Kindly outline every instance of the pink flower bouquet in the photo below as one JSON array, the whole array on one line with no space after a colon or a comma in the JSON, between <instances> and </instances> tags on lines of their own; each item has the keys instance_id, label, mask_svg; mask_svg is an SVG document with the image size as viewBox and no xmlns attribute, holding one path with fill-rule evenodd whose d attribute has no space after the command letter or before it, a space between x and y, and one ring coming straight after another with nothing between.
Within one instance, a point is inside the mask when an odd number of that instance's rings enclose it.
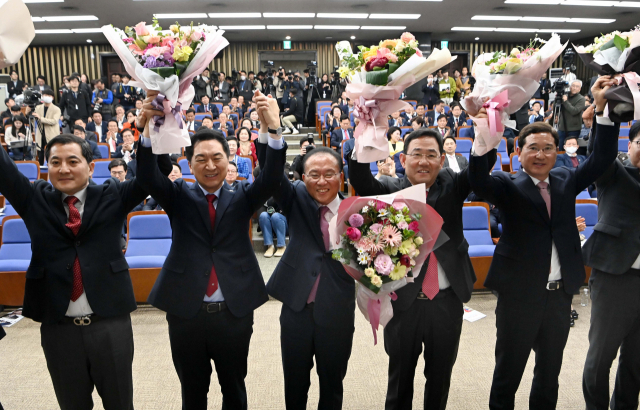
<instances>
[{"instance_id":1,"label":"pink flower bouquet","mask_svg":"<svg viewBox=\"0 0 640 410\"><path fill-rule=\"evenodd\" d=\"M354 133L356 139L355 150L358 162L368 163L388 157L388 142L386 136L388 125L387 116L393 112L404 108L409 104L399 99L404 90L438 69L450 63L452 59L449 50L434 50L428 58L424 58L418 47L418 42L412 34L407 32L402 34L401 38L381 41L377 46L367 47L359 46L360 53L353 54L349 41L338 42L336 48L341 60L339 71L341 77L350 81L346 88L347 96L354 101L354 114L360 121Z\"/></svg>"},{"instance_id":2,"label":"pink flower bouquet","mask_svg":"<svg viewBox=\"0 0 640 410\"><path fill-rule=\"evenodd\" d=\"M530 100L539 87L539 81L542 75L553 63L566 47L567 43L562 46L559 35L553 34L550 40L546 41L537 38L527 47L523 49L515 48L508 54L500 51L493 53L486 53L479 56L472 67L472 75L476 80L473 92L461 101L462 106L474 121L476 125L474 148L477 154L482 155L499 145L504 131L504 126L515 128L515 121L509 121L509 115L514 113ZM482 107L487 109L488 119L474 118ZM538 42L545 43L540 49L534 45Z\"/></svg>"},{"instance_id":3,"label":"pink flower bouquet","mask_svg":"<svg viewBox=\"0 0 640 410\"><path fill-rule=\"evenodd\" d=\"M229 43L222 35L224 31L217 31L208 26L196 26L182 27L178 24L172 25L169 30L163 30L154 17L153 25L149 26L142 22L133 27L126 27L124 31L108 25L102 27L103 33L121 59L127 72L136 80L129 84L149 91L153 90L160 92L153 104L165 113L164 117L154 117L151 121L151 136L153 152L157 154L176 153L183 147L190 145L190 138L182 119L182 107L189 107L195 95L194 89L191 84L194 77L202 73L212 60Z\"/></svg>"},{"instance_id":4,"label":"pink flower bouquet","mask_svg":"<svg viewBox=\"0 0 640 410\"><path fill-rule=\"evenodd\" d=\"M414 276L418 275L425 260L433 249L444 221L435 210L426 204L425 187L421 184L386 196L370 197L352 197L342 201L337 216L330 222L330 234L334 258L342 263L347 273L358 282L357 296L358 306L372 326L375 342L377 342L376 330L379 324L385 326L393 316L391 301L395 296L394 291L413 281Z\"/></svg>"}]
</instances>

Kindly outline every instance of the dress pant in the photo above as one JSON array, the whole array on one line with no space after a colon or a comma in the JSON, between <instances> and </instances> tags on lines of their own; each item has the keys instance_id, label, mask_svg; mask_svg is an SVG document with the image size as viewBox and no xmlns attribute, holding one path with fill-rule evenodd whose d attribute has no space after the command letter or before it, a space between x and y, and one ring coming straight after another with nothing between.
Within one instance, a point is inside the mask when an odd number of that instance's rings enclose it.
<instances>
[{"instance_id":1,"label":"dress pant","mask_svg":"<svg viewBox=\"0 0 640 410\"><path fill-rule=\"evenodd\" d=\"M591 315L591 325L589 333L589 345L583 376L583 390L587 410L605 410L609 408L609 376L612 363L620 350L615 386L611 400L611 410L638 410L638 399L640 392L640 322L640 270L633 270L622 275L613 275L593 269L589 282L592 302Z\"/></svg>"},{"instance_id":2,"label":"dress pant","mask_svg":"<svg viewBox=\"0 0 640 410\"><path fill-rule=\"evenodd\" d=\"M247 397L244 379L247 373L247 361L251 336L253 331L253 313L241 318L234 317L228 309L209 314L204 303L195 318L185 319L169 314L167 316L172 357L176 371L181 382L182 402L182 410L206 410L212 371L211 359L214 363L223 397L221 410L247 410Z\"/></svg>"},{"instance_id":3,"label":"dress pant","mask_svg":"<svg viewBox=\"0 0 640 410\"><path fill-rule=\"evenodd\" d=\"M133 410L133 397L132 366L134 346L130 314L107 318L94 317L90 325L78 326L69 318L58 324L41 324L41 343L57 399L61 410L87 410L93 408L92 392L95 386L102 400L105 410Z\"/></svg>"},{"instance_id":4,"label":"dress pant","mask_svg":"<svg viewBox=\"0 0 640 410\"><path fill-rule=\"evenodd\" d=\"M497 339L495 351L496 363L494 371L489 403L489 409L514 409L515 396L532 348L536 355L536 361L532 386L529 399L529 408L539 410L556 408L558 393L558 378L562 363L563 354L570 328L570 316L572 296L566 293L563 287L557 290L546 290L533 296L501 291L498 297L496 312Z\"/></svg>"},{"instance_id":5,"label":"dress pant","mask_svg":"<svg viewBox=\"0 0 640 410\"><path fill-rule=\"evenodd\" d=\"M342 408L343 394L343 380L346 374L349 360L351 353L354 330L354 326L333 328L323 327L315 323L314 316L314 303L306 305L302 312L295 312L283 304L280 318L281 330L281 346L285 386L285 409L290 410L307 410L308 390L310 386L310 373L314 365L314 355L319 379L320 396L318 410L338 410Z\"/></svg>"},{"instance_id":6,"label":"dress pant","mask_svg":"<svg viewBox=\"0 0 640 410\"><path fill-rule=\"evenodd\" d=\"M440 291L433 300L418 299L405 311L394 311L394 315L384 330L384 338L385 350L389 356L388 387L385 406L385 410L412 410L415 369L424 344L425 376L426 380L424 392L424 410L446 409L452 371L457 356L463 317L463 305L451 288Z\"/></svg>"}]
</instances>

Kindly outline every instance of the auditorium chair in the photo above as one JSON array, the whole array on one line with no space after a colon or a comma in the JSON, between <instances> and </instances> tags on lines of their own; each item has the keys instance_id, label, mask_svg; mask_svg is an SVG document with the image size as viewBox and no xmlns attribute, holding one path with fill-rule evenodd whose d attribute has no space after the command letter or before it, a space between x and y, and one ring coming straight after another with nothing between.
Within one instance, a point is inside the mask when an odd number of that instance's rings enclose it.
<instances>
[{"instance_id":1,"label":"auditorium chair","mask_svg":"<svg viewBox=\"0 0 640 410\"><path fill-rule=\"evenodd\" d=\"M21 173L29 179L29 181L33 182L40 179L40 164L36 161L15 161L16 166Z\"/></svg>"},{"instance_id":2,"label":"auditorium chair","mask_svg":"<svg viewBox=\"0 0 640 410\"><path fill-rule=\"evenodd\" d=\"M501 154L503 169L504 170L509 171L510 158L509 154L507 150L507 142L506 138L503 137L500 142L498 147L497 148L497 153Z\"/></svg>"},{"instance_id":3,"label":"auditorium chair","mask_svg":"<svg viewBox=\"0 0 640 410\"><path fill-rule=\"evenodd\" d=\"M456 151L454 152L462 154L467 160L469 160L469 156L473 145L473 140L469 138L463 137L457 138L456 142L456 144L457 142Z\"/></svg>"},{"instance_id":4,"label":"auditorium chair","mask_svg":"<svg viewBox=\"0 0 640 410\"><path fill-rule=\"evenodd\" d=\"M512 173L513 173L517 172L520 168L520 163L518 155L516 153L512 153L510 156L510 169Z\"/></svg>"},{"instance_id":5,"label":"auditorium chair","mask_svg":"<svg viewBox=\"0 0 640 410\"><path fill-rule=\"evenodd\" d=\"M628 151L629 138L619 138L618 141L618 151L627 153Z\"/></svg>"},{"instance_id":6,"label":"auditorium chair","mask_svg":"<svg viewBox=\"0 0 640 410\"><path fill-rule=\"evenodd\" d=\"M619 137L624 137L628 138L629 136L629 134L630 128L622 128L621 126L619 133Z\"/></svg>"},{"instance_id":7,"label":"auditorium chair","mask_svg":"<svg viewBox=\"0 0 640 410\"><path fill-rule=\"evenodd\" d=\"M593 199L576 199L575 212L576 217L581 217L585 218L586 227L585 231L581 232L588 240L593 232L595 226L598 222L598 208L597 201Z\"/></svg>"},{"instance_id":8,"label":"auditorium chair","mask_svg":"<svg viewBox=\"0 0 640 410\"><path fill-rule=\"evenodd\" d=\"M32 254L30 237L23 220L18 215L6 216L2 219L3 228L0 243L0 305L11 306L21 306L23 303L25 287L26 273L29 267ZM44 273L44 268L34 269L33 275Z\"/></svg>"},{"instance_id":9,"label":"auditorium chair","mask_svg":"<svg viewBox=\"0 0 640 410\"><path fill-rule=\"evenodd\" d=\"M108 144L106 143L97 143L99 151L101 155L102 159L110 159L111 157L110 149Z\"/></svg>"},{"instance_id":10,"label":"auditorium chair","mask_svg":"<svg viewBox=\"0 0 640 410\"><path fill-rule=\"evenodd\" d=\"M472 128L471 126L462 126L457 129L457 138L466 138L471 139L467 136L471 132ZM472 142L474 141L472 140L471 140Z\"/></svg>"},{"instance_id":11,"label":"auditorium chair","mask_svg":"<svg viewBox=\"0 0 640 410\"><path fill-rule=\"evenodd\" d=\"M407 134L411 133L413 130L414 129L410 126L402 126L404 127L400 127L401 131L401 138L404 139L406 135Z\"/></svg>"},{"instance_id":12,"label":"auditorium chair","mask_svg":"<svg viewBox=\"0 0 640 410\"><path fill-rule=\"evenodd\" d=\"M497 157L492 171L502 171L502 157L500 153L497 153Z\"/></svg>"},{"instance_id":13,"label":"auditorium chair","mask_svg":"<svg viewBox=\"0 0 640 410\"><path fill-rule=\"evenodd\" d=\"M489 269L495 248L495 245L491 237L489 214L489 206L483 202L470 202L464 204L462 216L463 218L463 234L469 245L468 252L472 262L477 279L473 289L484 289L483 284Z\"/></svg>"},{"instance_id":14,"label":"auditorium chair","mask_svg":"<svg viewBox=\"0 0 640 410\"><path fill-rule=\"evenodd\" d=\"M111 173L108 167L112 159L96 159L94 161L95 165L93 174L91 178L97 184L103 184L107 179L111 178Z\"/></svg>"},{"instance_id":15,"label":"auditorium chair","mask_svg":"<svg viewBox=\"0 0 640 410\"><path fill-rule=\"evenodd\" d=\"M180 166L183 178L192 178L194 177L190 170L189 165L187 158L183 156L183 157L178 158L178 165Z\"/></svg>"}]
</instances>

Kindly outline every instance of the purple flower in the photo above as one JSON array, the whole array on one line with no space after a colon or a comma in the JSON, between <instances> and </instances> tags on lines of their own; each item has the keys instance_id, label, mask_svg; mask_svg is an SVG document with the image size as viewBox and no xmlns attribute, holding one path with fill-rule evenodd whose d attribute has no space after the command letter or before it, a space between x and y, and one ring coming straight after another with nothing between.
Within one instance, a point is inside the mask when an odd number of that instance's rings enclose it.
<instances>
[{"instance_id":1,"label":"purple flower","mask_svg":"<svg viewBox=\"0 0 640 410\"><path fill-rule=\"evenodd\" d=\"M148 56L145 61L144 65L142 66L145 68L154 68L158 67L156 58L151 56Z\"/></svg>"},{"instance_id":2,"label":"purple flower","mask_svg":"<svg viewBox=\"0 0 640 410\"><path fill-rule=\"evenodd\" d=\"M357 228L361 226L364 222L364 218L359 214L353 214L349 217L348 221L351 226L355 228Z\"/></svg>"},{"instance_id":3,"label":"purple flower","mask_svg":"<svg viewBox=\"0 0 640 410\"><path fill-rule=\"evenodd\" d=\"M374 265L377 272L381 275L388 276L393 269L394 265L389 255L384 254L380 254L375 258Z\"/></svg>"}]
</instances>

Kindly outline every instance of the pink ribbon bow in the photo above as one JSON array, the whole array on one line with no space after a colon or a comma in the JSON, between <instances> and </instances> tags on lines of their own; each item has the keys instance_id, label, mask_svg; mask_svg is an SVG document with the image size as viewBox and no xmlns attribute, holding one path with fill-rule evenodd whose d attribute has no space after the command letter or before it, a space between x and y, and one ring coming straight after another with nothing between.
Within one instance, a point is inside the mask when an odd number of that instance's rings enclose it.
<instances>
[{"instance_id":1,"label":"pink ribbon bow","mask_svg":"<svg viewBox=\"0 0 640 410\"><path fill-rule=\"evenodd\" d=\"M355 117L364 122L372 122L375 126L375 119L380 113L380 108L376 100L366 100L364 97L360 96L360 98L354 102L354 117Z\"/></svg>"},{"instance_id":2,"label":"pink ribbon bow","mask_svg":"<svg viewBox=\"0 0 640 410\"><path fill-rule=\"evenodd\" d=\"M181 115L181 103L177 102L175 107L170 110L171 113L175 118L181 130L183 127L183 123ZM164 111L164 102L167 101L165 95L159 93L156 98L152 102L152 107L158 110ZM157 115L153 117L154 123L154 131L159 132L161 126L164 125L165 117L157 116Z\"/></svg>"},{"instance_id":3,"label":"pink ribbon bow","mask_svg":"<svg viewBox=\"0 0 640 410\"><path fill-rule=\"evenodd\" d=\"M504 127L501 120L501 111L505 109L511 101L508 98L508 91L504 90L493 98L483 104L483 107L486 108L491 136L496 136L498 132L504 132Z\"/></svg>"},{"instance_id":4,"label":"pink ribbon bow","mask_svg":"<svg viewBox=\"0 0 640 410\"><path fill-rule=\"evenodd\" d=\"M632 94L634 103L634 120L640 120L640 90L638 84L640 81L640 76L635 72L629 72L622 74Z\"/></svg>"}]
</instances>

